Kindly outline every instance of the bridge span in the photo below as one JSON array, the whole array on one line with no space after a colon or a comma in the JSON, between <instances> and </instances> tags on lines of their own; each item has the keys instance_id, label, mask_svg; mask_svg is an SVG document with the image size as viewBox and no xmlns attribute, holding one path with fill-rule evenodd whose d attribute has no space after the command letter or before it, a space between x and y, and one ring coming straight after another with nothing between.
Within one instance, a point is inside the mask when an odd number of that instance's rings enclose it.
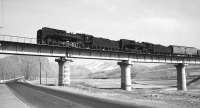
<instances>
[{"instance_id":1,"label":"bridge span","mask_svg":"<svg viewBox=\"0 0 200 108\"><path fill-rule=\"evenodd\" d=\"M37 56L53 57L57 57L59 58L55 61L58 62L59 66L59 74L58 85L66 85L70 84L70 72L69 65L72 60L69 59L71 58L88 59L111 60L119 61L118 64L121 68L121 88L125 90L131 90L131 73L130 69L132 65L134 62L153 63L167 63L174 64L177 70L177 89L180 90L187 90L186 83L186 79L185 68L187 64L200 64L200 57L196 57L167 55L144 54L139 54L126 52L116 51L93 50L89 49L75 48L69 48L60 46L56 46L42 45L36 44L36 39L32 38L26 38L20 37L20 38L13 36L10 37L6 36L0 36L0 54L24 55ZM15 38L17 39L12 39Z\"/></svg>"}]
</instances>

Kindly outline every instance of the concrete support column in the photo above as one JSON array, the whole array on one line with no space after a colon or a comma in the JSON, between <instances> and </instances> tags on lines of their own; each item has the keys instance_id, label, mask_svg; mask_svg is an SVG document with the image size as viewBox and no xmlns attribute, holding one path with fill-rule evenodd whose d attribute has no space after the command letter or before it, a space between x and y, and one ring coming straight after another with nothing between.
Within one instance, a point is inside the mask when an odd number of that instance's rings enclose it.
<instances>
[{"instance_id":1,"label":"concrete support column","mask_svg":"<svg viewBox=\"0 0 200 108\"><path fill-rule=\"evenodd\" d=\"M186 64L183 64L182 63L175 65L175 66L177 70L177 90L180 90L187 91L187 87L186 82L187 84L186 79L186 74L185 70Z\"/></svg>"},{"instance_id":2,"label":"concrete support column","mask_svg":"<svg viewBox=\"0 0 200 108\"><path fill-rule=\"evenodd\" d=\"M131 87L132 89L131 85L132 87L131 76L131 64L132 66L131 61L121 61L123 62L118 62L118 65L120 65L121 71L121 88L124 90L131 91Z\"/></svg>"},{"instance_id":3,"label":"concrete support column","mask_svg":"<svg viewBox=\"0 0 200 108\"><path fill-rule=\"evenodd\" d=\"M73 61L71 60L66 59L63 57L61 57L59 58L54 61L58 62L59 68L58 83L58 86L63 86L70 85L70 63Z\"/></svg>"}]
</instances>

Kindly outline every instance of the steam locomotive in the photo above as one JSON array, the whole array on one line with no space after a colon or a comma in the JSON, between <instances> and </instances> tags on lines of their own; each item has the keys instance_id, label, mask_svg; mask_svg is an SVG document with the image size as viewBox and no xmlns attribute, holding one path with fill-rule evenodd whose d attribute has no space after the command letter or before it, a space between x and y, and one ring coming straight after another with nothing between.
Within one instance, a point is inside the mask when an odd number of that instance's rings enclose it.
<instances>
[{"instance_id":1,"label":"steam locomotive","mask_svg":"<svg viewBox=\"0 0 200 108\"><path fill-rule=\"evenodd\" d=\"M63 30L59 30L51 28L43 27L43 28L38 30L37 33L37 44L53 45L66 47L73 48L82 48L99 50L112 51L119 51L135 53L140 54L151 54L168 55L187 56L200 56L200 50L199 50L196 48L192 47L178 46L172 45L168 46L164 46L159 44L155 44L146 42L137 42L134 40L121 39L117 41L99 37L94 37L96 36L80 33L67 33L67 32Z\"/></svg>"}]
</instances>

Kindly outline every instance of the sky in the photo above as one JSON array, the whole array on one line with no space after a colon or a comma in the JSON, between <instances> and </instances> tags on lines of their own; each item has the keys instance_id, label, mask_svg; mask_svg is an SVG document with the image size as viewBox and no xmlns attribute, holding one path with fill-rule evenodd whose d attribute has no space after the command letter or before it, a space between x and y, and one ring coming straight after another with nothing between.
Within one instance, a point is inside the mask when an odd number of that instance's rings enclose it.
<instances>
[{"instance_id":1,"label":"sky","mask_svg":"<svg viewBox=\"0 0 200 108\"><path fill-rule=\"evenodd\" d=\"M2 4L2 0L0 0L0 29L2 26L2 21L3 23L2 19L3 21L3 16L1 15L3 15L2 11L3 13L3 9L1 8L3 8Z\"/></svg>"},{"instance_id":2,"label":"sky","mask_svg":"<svg viewBox=\"0 0 200 108\"><path fill-rule=\"evenodd\" d=\"M200 0L2 0L3 2L1 15L3 28L0 28L0 34L5 34L21 36L26 37L36 37L36 31L41 28L45 26L65 30L69 32L78 32L90 34L94 35L94 36L107 38L115 40L123 39L127 39L134 40L142 42L142 41L166 45L171 45L192 46L200 49Z\"/></svg>"}]
</instances>

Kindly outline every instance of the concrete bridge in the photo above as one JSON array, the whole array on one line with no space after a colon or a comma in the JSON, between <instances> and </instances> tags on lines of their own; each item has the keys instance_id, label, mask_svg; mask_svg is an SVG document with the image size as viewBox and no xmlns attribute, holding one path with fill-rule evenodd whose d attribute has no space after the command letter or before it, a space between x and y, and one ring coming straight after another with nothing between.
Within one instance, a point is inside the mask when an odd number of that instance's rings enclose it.
<instances>
[{"instance_id":1,"label":"concrete bridge","mask_svg":"<svg viewBox=\"0 0 200 108\"><path fill-rule=\"evenodd\" d=\"M19 37L15 36L0 36L0 54L24 55L36 56L55 57L59 57L54 61L58 62L59 68L59 72L58 85L63 86L61 85L66 85L70 84L70 72L69 65L72 60L70 58L90 59L109 60L113 60L118 61L118 65L120 66L121 70L121 87L122 89L130 91L131 89L131 70L130 72L131 67L134 62L153 63L165 63L174 64L177 70L177 89L186 91L187 90L186 83L186 76L185 71L186 65L191 64L200 64L200 57L190 57L176 56L164 55L144 54L140 54L132 53L117 51L110 51L96 50L77 48L69 48L58 46L54 46L42 45L36 44L36 39L32 38Z\"/></svg>"}]
</instances>

